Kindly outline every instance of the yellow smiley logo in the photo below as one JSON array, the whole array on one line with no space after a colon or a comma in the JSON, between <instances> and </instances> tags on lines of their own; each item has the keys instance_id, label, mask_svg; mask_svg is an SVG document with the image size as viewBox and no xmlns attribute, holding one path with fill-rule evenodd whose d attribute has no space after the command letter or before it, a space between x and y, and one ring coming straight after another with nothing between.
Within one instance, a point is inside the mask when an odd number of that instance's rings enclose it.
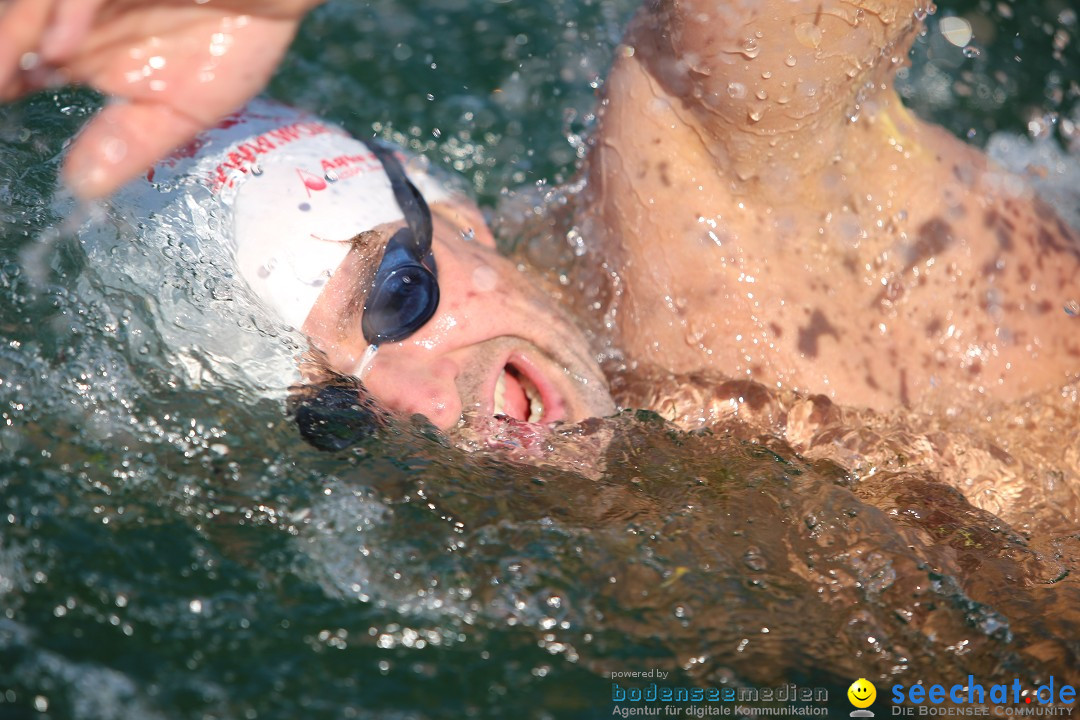
<instances>
[{"instance_id":1,"label":"yellow smiley logo","mask_svg":"<svg viewBox=\"0 0 1080 720\"><path fill-rule=\"evenodd\" d=\"M851 704L857 708L866 708L873 704L876 698L876 687L864 678L859 678L848 688L847 695Z\"/></svg>"}]
</instances>

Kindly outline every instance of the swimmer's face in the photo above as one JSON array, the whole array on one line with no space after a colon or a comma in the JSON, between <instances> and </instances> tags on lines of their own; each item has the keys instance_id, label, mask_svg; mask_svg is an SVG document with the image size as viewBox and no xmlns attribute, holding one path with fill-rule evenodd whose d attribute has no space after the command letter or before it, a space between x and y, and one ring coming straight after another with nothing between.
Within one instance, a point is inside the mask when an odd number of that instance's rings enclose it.
<instances>
[{"instance_id":1,"label":"swimmer's face","mask_svg":"<svg viewBox=\"0 0 1080 720\"><path fill-rule=\"evenodd\" d=\"M524 423L574 422L610 414L615 410L605 380L582 334L533 279L495 251L494 242L477 208L463 202L435 204L432 208L434 252L441 298L437 312L424 326L401 342L381 344L362 381L368 393L383 407L403 415L421 414L445 432L462 423L494 417ZM302 328L336 373L356 375L367 345L361 327L364 300L387 239L405 222L382 225L362 237L331 277Z\"/></svg>"}]
</instances>

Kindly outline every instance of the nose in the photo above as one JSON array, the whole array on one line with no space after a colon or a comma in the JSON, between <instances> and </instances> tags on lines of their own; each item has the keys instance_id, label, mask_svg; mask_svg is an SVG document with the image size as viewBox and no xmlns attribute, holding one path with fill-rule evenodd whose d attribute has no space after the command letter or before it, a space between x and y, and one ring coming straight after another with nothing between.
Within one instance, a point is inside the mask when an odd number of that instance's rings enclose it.
<instances>
[{"instance_id":1,"label":"nose","mask_svg":"<svg viewBox=\"0 0 1080 720\"><path fill-rule=\"evenodd\" d=\"M366 388L380 406L392 412L408 415L421 414L442 431L456 426L462 412L462 400L455 381L461 371L458 363L447 357L430 357L425 353L417 355L414 348L388 344L380 348L363 381Z\"/></svg>"}]
</instances>

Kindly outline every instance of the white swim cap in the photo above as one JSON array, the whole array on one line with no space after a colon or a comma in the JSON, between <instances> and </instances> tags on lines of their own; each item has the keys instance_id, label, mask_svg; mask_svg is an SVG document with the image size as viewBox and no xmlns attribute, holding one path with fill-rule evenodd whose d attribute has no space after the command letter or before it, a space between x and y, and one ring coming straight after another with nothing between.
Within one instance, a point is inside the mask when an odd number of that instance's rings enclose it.
<instances>
[{"instance_id":1,"label":"white swim cap","mask_svg":"<svg viewBox=\"0 0 1080 720\"><path fill-rule=\"evenodd\" d=\"M363 231L404 218L380 161L365 144L347 135L343 130L298 111L258 99L158 165L148 178L157 183L186 176L206 188L232 215L232 237L220 238L234 249L239 272L251 289L293 327L301 327L326 283L351 248L349 240ZM430 205L450 196L424 171L407 163L406 172Z\"/></svg>"}]
</instances>

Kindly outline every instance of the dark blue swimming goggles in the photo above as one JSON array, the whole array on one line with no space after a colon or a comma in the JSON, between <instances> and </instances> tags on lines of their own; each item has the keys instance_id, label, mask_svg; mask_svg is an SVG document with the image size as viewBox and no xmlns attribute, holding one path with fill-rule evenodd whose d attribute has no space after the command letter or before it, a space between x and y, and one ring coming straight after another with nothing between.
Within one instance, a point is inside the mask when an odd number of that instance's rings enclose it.
<instances>
[{"instance_id":1,"label":"dark blue swimming goggles","mask_svg":"<svg viewBox=\"0 0 1080 720\"><path fill-rule=\"evenodd\" d=\"M417 188L407 177L401 164L390 149L373 142L364 142L381 163L389 179L395 199L405 218L406 226L396 231L388 242L363 308L362 331L367 342L373 345L404 340L425 325L437 311L440 297L435 260L432 251L433 224L429 207Z\"/></svg>"},{"instance_id":2,"label":"dark blue swimming goggles","mask_svg":"<svg viewBox=\"0 0 1080 720\"><path fill-rule=\"evenodd\" d=\"M403 340L424 326L436 312L440 297L435 260L431 251L433 227L430 209L419 191L409 180L392 150L373 143L365 143L380 161L390 181L395 199L405 218L406 226L396 231L387 243L363 309L362 329L365 339L372 345ZM372 436L388 422L386 413L364 392L362 384L355 378L337 376L313 394L304 394L292 401L292 412L301 435L311 445L326 452L343 450Z\"/></svg>"}]
</instances>

